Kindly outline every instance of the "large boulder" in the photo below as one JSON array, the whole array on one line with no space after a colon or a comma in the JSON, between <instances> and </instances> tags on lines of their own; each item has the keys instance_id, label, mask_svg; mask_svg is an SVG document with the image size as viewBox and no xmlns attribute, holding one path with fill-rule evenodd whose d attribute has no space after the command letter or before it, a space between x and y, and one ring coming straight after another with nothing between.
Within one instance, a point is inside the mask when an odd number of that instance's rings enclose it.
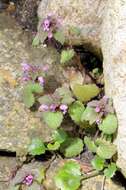
<instances>
[{"instance_id":1,"label":"large boulder","mask_svg":"<svg viewBox=\"0 0 126 190\"><path fill-rule=\"evenodd\" d=\"M42 0L40 4L38 10L39 24L38 29L40 37L41 36L43 36L43 31L41 25L43 21L43 19L47 17L50 13L56 17L56 19L61 19L62 30L64 33L66 40L67 41L68 41L73 45L84 45L91 50L98 54L100 53L100 35L103 17L104 13L104 9L106 4L106 0L98 1L100 0L78 0L80 1L74 0L63 0L65 1L57 0ZM81 30L81 34L77 36L76 34L71 35L70 32L70 28L72 27L76 27Z\"/></svg>"}]
</instances>

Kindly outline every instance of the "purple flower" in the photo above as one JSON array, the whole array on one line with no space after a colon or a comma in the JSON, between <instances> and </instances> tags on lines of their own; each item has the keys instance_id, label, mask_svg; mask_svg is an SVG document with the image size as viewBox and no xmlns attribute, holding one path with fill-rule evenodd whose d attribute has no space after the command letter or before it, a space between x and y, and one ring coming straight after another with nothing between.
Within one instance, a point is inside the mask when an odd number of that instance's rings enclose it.
<instances>
[{"instance_id":1,"label":"purple flower","mask_svg":"<svg viewBox=\"0 0 126 190\"><path fill-rule=\"evenodd\" d=\"M31 175L26 176L23 181L23 184L25 184L29 186L33 183L33 177L34 179L33 175L29 174Z\"/></svg>"},{"instance_id":2,"label":"purple flower","mask_svg":"<svg viewBox=\"0 0 126 190\"><path fill-rule=\"evenodd\" d=\"M50 23L51 24L49 19L46 18L44 21L42 27L43 25L43 30L45 31L49 31L50 27Z\"/></svg>"},{"instance_id":3,"label":"purple flower","mask_svg":"<svg viewBox=\"0 0 126 190\"><path fill-rule=\"evenodd\" d=\"M63 113L64 114L67 112L68 106L64 104L61 104L60 107L60 109Z\"/></svg>"},{"instance_id":4,"label":"purple flower","mask_svg":"<svg viewBox=\"0 0 126 190\"><path fill-rule=\"evenodd\" d=\"M48 37L50 40L53 36L52 32L48 32Z\"/></svg>"},{"instance_id":5,"label":"purple flower","mask_svg":"<svg viewBox=\"0 0 126 190\"><path fill-rule=\"evenodd\" d=\"M41 104L40 108L39 106L39 111L48 111L49 109L48 105L44 104Z\"/></svg>"},{"instance_id":6,"label":"purple flower","mask_svg":"<svg viewBox=\"0 0 126 190\"><path fill-rule=\"evenodd\" d=\"M43 86L44 85L44 81L43 77L38 77L38 80L41 86L42 85Z\"/></svg>"},{"instance_id":7,"label":"purple flower","mask_svg":"<svg viewBox=\"0 0 126 190\"><path fill-rule=\"evenodd\" d=\"M101 124L101 120L99 119L97 119L96 122L97 125Z\"/></svg>"},{"instance_id":8,"label":"purple flower","mask_svg":"<svg viewBox=\"0 0 126 190\"><path fill-rule=\"evenodd\" d=\"M46 66L43 66L43 71L45 71L45 72L49 70L49 66L48 65L44 65Z\"/></svg>"},{"instance_id":9,"label":"purple flower","mask_svg":"<svg viewBox=\"0 0 126 190\"><path fill-rule=\"evenodd\" d=\"M50 105L50 109L53 113L56 109L57 105L55 104L52 104Z\"/></svg>"},{"instance_id":10,"label":"purple flower","mask_svg":"<svg viewBox=\"0 0 126 190\"><path fill-rule=\"evenodd\" d=\"M25 62L21 63L22 69L24 72L29 72L31 69L31 65L30 65L24 61Z\"/></svg>"},{"instance_id":11,"label":"purple flower","mask_svg":"<svg viewBox=\"0 0 126 190\"><path fill-rule=\"evenodd\" d=\"M95 110L98 114L99 113L101 109L100 108L99 106L96 106Z\"/></svg>"}]
</instances>

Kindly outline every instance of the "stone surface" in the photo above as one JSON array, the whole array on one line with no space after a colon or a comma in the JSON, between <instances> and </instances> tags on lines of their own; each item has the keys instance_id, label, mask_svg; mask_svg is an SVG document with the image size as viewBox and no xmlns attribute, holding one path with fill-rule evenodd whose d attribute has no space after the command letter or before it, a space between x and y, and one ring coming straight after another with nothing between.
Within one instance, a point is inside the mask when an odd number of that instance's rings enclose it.
<instances>
[{"instance_id":1,"label":"stone surface","mask_svg":"<svg viewBox=\"0 0 126 190\"><path fill-rule=\"evenodd\" d=\"M9 182L11 178L12 174L16 168L17 166L16 159L13 157L7 157L3 156L3 158L1 155L0 160L0 190L7 189L8 187Z\"/></svg>"},{"instance_id":2,"label":"stone surface","mask_svg":"<svg viewBox=\"0 0 126 190\"><path fill-rule=\"evenodd\" d=\"M27 151L27 147L31 139L35 137L41 137L45 141L49 141L51 132L48 127L43 124L37 116L35 112L31 112L30 110L26 108L22 101L22 91L21 74L22 76L21 62L26 59L28 63L39 65L49 65L50 69L48 73L50 80L48 83L48 85L55 89L56 85L56 80L60 81L61 76L57 79L56 75L59 73L54 70L58 71L58 67L53 66L53 68L50 67L54 63L58 63L58 56L52 49L52 53L49 54L47 49L42 47L38 48L31 48L31 36L28 34L23 32L20 28L11 17L4 14L0 14L0 137L1 141L0 146L0 150L15 151L19 154L25 154ZM51 82L53 77L54 82L55 83Z\"/></svg>"},{"instance_id":3,"label":"stone surface","mask_svg":"<svg viewBox=\"0 0 126 190\"><path fill-rule=\"evenodd\" d=\"M106 8L106 12L103 24L102 35L102 49L104 60L104 72L105 84L105 88L107 95L113 98L114 106L118 119L119 128L118 129L117 137L115 143L117 144L118 154L118 162L117 160L118 167L122 169L122 172L126 175L126 122L126 87L125 89L126 83L126 11L125 13L126 7L126 1L124 0L120 0L112 1L114 0L109 0Z\"/></svg>"},{"instance_id":4,"label":"stone surface","mask_svg":"<svg viewBox=\"0 0 126 190\"><path fill-rule=\"evenodd\" d=\"M56 18L60 18L61 20L62 30L64 33L66 40L67 41L68 41L72 44L76 45L80 45L80 44L96 53L100 53L100 37L101 27L104 13L105 3L106 5L106 0L77 0L63 0L65 1L57 0L42 0L39 6L38 12L39 22L38 30L41 39L43 35L41 24L43 21L43 19L47 17L47 15L51 13L51 14L55 15ZM76 27L80 29L81 33L78 37L75 33L75 35L71 35L70 31L70 27Z\"/></svg>"},{"instance_id":5,"label":"stone surface","mask_svg":"<svg viewBox=\"0 0 126 190\"><path fill-rule=\"evenodd\" d=\"M59 167L60 167L64 164L64 160L59 159L55 159L57 160L54 160L47 171L46 175L47 177L44 181L43 186L44 184L44 187L48 190L58 190L55 185L53 178L55 175ZM83 181L82 186L80 189L81 190L100 190L102 186L103 178L103 176L96 176L98 177L94 177ZM106 180L104 188L104 190L125 190L123 189L125 188L120 185L113 183L112 180Z\"/></svg>"}]
</instances>

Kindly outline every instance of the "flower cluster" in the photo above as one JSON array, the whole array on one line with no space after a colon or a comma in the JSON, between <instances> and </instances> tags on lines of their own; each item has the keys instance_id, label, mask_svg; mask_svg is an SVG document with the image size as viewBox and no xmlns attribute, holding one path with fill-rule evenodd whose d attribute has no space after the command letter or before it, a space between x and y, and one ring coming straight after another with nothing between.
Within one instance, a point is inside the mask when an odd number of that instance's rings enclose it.
<instances>
[{"instance_id":1,"label":"flower cluster","mask_svg":"<svg viewBox=\"0 0 126 190\"><path fill-rule=\"evenodd\" d=\"M44 20L41 26L42 26L44 32L47 32L47 36L50 40L53 36L53 34L60 26L60 20L59 19L55 19L54 16L55 15L49 14Z\"/></svg>"},{"instance_id":2,"label":"flower cluster","mask_svg":"<svg viewBox=\"0 0 126 190\"><path fill-rule=\"evenodd\" d=\"M96 113L98 113L98 117L96 121L97 124L100 124L103 117L107 115L109 113L114 113L114 108L113 110L112 101L106 96L102 96L104 97L99 100L94 100L88 103L87 105L90 107L94 108Z\"/></svg>"},{"instance_id":3,"label":"flower cluster","mask_svg":"<svg viewBox=\"0 0 126 190\"><path fill-rule=\"evenodd\" d=\"M48 65L42 66L37 66L29 64L25 61L24 60L21 64L23 73L22 81L25 82L31 81L35 82L38 81L40 85L42 85L43 87L44 83L44 77L43 77L46 72L47 72L49 68Z\"/></svg>"},{"instance_id":4,"label":"flower cluster","mask_svg":"<svg viewBox=\"0 0 126 190\"><path fill-rule=\"evenodd\" d=\"M49 106L45 104L41 104L40 108L39 106L39 111L44 112L42 111L47 111L56 112L54 111L59 110L63 112L63 114L67 114L66 113L68 109L68 106L64 104L59 105L53 104L52 104Z\"/></svg>"},{"instance_id":5,"label":"flower cluster","mask_svg":"<svg viewBox=\"0 0 126 190\"><path fill-rule=\"evenodd\" d=\"M31 175L27 175L23 180L22 183L28 185L26 186L30 186L33 182L33 178L34 179L33 175L29 174Z\"/></svg>"}]
</instances>

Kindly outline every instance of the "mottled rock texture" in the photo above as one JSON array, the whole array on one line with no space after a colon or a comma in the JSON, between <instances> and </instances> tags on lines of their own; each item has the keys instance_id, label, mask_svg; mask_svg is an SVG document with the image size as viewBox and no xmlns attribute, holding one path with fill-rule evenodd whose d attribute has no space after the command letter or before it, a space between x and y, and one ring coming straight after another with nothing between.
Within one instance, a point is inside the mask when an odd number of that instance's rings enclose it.
<instances>
[{"instance_id":1,"label":"mottled rock texture","mask_svg":"<svg viewBox=\"0 0 126 190\"><path fill-rule=\"evenodd\" d=\"M75 45L80 44L87 48L91 51L98 53L102 50L104 66L105 87L106 93L108 96L113 98L115 110L117 114L119 126L116 141L118 152L118 159L117 164L122 170L126 176L126 113L125 115L126 109L126 54L126 0L63 0L65 1L57 0L42 0L39 7L38 11L39 21L38 30L41 38L43 33L42 31L41 24L44 18L50 13L54 14L56 17L61 19L62 29L66 37L67 42ZM71 35L69 32L69 28L72 26L79 27L81 30L81 34L79 37Z\"/></svg>"},{"instance_id":2,"label":"mottled rock texture","mask_svg":"<svg viewBox=\"0 0 126 190\"><path fill-rule=\"evenodd\" d=\"M61 19L62 31L64 32L66 39L66 41L70 42L73 45L78 45L82 44L84 45L91 50L97 53L101 52L100 51L100 35L103 17L104 13L104 9L106 4L106 0L63 0L65 1L57 0L42 0L39 6L38 12L39 22L39 27L38 27L40 35L42 35L42 31L41 24L43 20L49 13L53 14L56 18L60 18ZM70 34L70 27L76 27L80 29L81 30L81 34L79 36Z\"/></svg>"},{"instance_id":3,"label":"mottled rock texture","mask_svg":"<svg viewBox=\"0 0 126 190\"><path fill-rule=\"evenodd\" d=\"M21 80L22 72L21 63L24 59L29 63L37 65L49 65L50 68L52 64L58 63L58 59L59 60L57 53L53 51L49 54L47 49L42 47L38 48L31 48L31 38L28 34L23 32L21 29L10 16L6 16L5 14L0 14L0 150L13 151L19 154L23 154L27 153L27 147L33 137L41 137L45 141L49 141L50 139L51 130L41 122L39 117L36 116L36 112L32 112L24 106L22 99L22 88L23 86ZM61 72L55 72L55 66L48 71L50 82L47 84L53 87L51 88L55 88L56 84L56 80L55 81L56 74ZM52 78L55 83L52 83Z\"/></svg>"},{"instance_id":4,"label":"mottled rock texture","mask_svg":"<svg viewBox=\"0 0 126 190\"><path fill-rule=\"evenodd\" d=\"M106 8L104 19L102 32L101 36L102 36L101 40L102 44L102 49L104 60L104 70L105 86L106 92L109 96L113 98L114 103L114 107L116 111L118 119L119 126L116 141L118 152L118 160L117 165L121 168L125 175L126 177L126 122L126 10L126 0L109 0L107 5Z\"/></svg>"}]
</instances>

